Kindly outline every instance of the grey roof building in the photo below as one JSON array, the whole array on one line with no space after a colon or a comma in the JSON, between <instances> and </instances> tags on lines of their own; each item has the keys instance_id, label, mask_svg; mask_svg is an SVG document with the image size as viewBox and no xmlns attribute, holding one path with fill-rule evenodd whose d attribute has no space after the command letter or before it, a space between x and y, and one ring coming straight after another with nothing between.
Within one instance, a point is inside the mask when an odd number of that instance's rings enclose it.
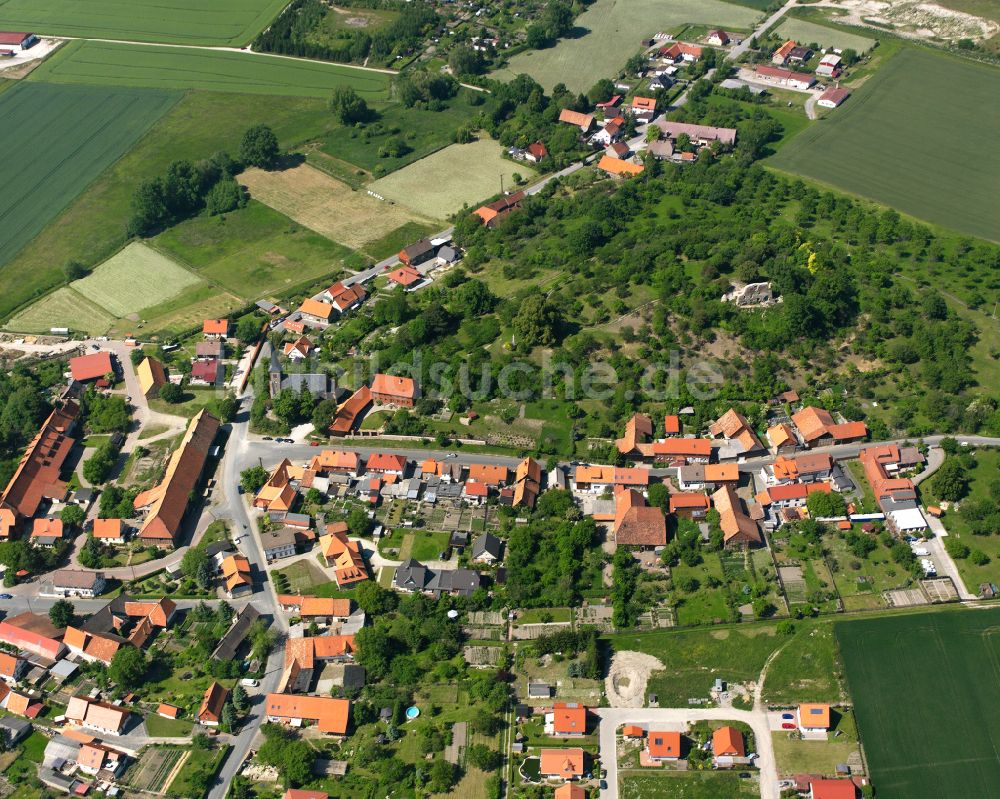
<instances>
[{"instance_id":1,"label":"grey roof building","mask_svg":"<svg viewBox=\"0 0 1000 799\"><path fill-rule=\"evenodd\" d=\"M472 557L474 561L481 561L491 563L498 561L501 557L503 546L502 540L490 533L484 533L475 539L472 548Z\"/></svg>"},{"instance_id":2,"label":"grey roof building","mask_svg":"<svg viewBox=\"0 0 1000 799\"><path fill-rule=\"evenodd\" d=\"M249 604L239 611L233 623L221 640L211 656L213 660L222 661L228 661L233 660L239 647L245 639L251 626L261 615L253 606Z\"/></svg>"}]
</instances>

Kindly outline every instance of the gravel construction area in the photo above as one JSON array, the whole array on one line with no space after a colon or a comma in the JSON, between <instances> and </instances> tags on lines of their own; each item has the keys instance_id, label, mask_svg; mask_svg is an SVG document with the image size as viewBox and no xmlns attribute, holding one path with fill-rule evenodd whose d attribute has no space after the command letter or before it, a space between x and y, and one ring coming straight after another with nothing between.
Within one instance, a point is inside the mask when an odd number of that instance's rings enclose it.
<instances>
[{"instance_id":1,"label":"gravel construction area","mask_svg":"<svg viewBox=\"0 0 1000 799\"><path fill-rule=\"evenodd\" d=\"M664 664L658 659L650 655L633 651L621 651L614 654L605 683L605 691L610 707L643 707L645 703L645 690L650 675L653 671L665 669Z\"/></svg>"}]
</instances>

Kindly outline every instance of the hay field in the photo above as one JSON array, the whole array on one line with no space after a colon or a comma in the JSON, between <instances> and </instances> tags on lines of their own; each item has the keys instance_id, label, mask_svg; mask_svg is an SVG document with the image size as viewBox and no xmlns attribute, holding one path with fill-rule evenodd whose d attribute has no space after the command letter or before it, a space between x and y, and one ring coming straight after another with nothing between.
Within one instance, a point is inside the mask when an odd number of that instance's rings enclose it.
<instances>
[{"instance_id":1,"label":"hay field","mask_svg":"<svg viewBox=\"0 0 1000 799\"><path fill-rule=\"evenodd\" d=\"M1000 159L988 154L995 151L996 133L1000 126L1000 68L962 61L949 56L907 47L899 52L857 90L841 107L791 140L768 163L775 168L817 180L840 189L895 207L899 211L971 235L1000 241L1000 216L996 209L997 187L1000 183Z\"/></svg>"},{"instance_id":2,"label":"hay field","mask_svg":"<svg viewBox=\"0 0 1000 799\"><path fill-rule=\"evenodd\" d=\"M124 318L167 301L202 282L198 277L158 252L139 242L133 242L111 258L100 265L89 275L72 283L71 287L89 300L105 309L115 317Z\"/></svg>"},{"instance_id":3,"label":"hay field","mask_svg":"<svg viewBox=\"0 0 1000 799\"><path fill-rule=\"evenodd\" d=\"M350 85L369 102L388 99L389 74L324 62L308 61L242 52L87 41L70 42L32 73L30 80L108 86L126 86L312 97L328 99L335 86Z\"/></svg>"},{"instance_id":4,"label":"hay field","mask_svg":"<svg viewBox=\"0 0 1000 799\"><path fill-rule=\"evenodd\" d=\"M465 205L474 206L501 191L501 175L504 189L514 187L513 174L517 173L526 178L533 176L535 172L526 165L502 159L500 146L492 139L484 138L468 144L454 144L370 184L371 189L387 199L406 205L418 213L443 218L460 210Z\"/></svg>"},{"instance_id":5,"label":"hay field","mask_svg":"<svg viewBox=\"0 0 1000 799\"><path fill-rule=\"evenodd\" d=\"M286 4L285 0L131 0L12 0L0 0L0 22L6 30L30 30L42 34L86 38L102 38L187 44L241 45L248 42L271 22Z\"/></svg>"},{"instance_id":6,"label":"hay field","mask_svg":"<svg viewBox=\"0 0 1000 799\"><path fill-rule=\"evenodd\" d=\"M69 287L62 287L40 299L17 314L5 323L4 330L28 333L37 333L48 332L50 328L63 326L92 335L101 335L107 332L114 321L114 317Z\"/></svg>"},{"instance_id":7,"label":"hay field","mask_svg":"<svg viewBox=\"0 0 1000 799\"><path fill-rule=\"evenodd\" d=\"M560 81L573 91L587 91L599 78L616 76L631 55L640 51L640 41L660 31L666 31L687 23L742 29L749 29L762 16L759 11L719 0L597 0L575 20L579 36L561 40L553 48L518 53L506 68L494 73L494 77L507 80L521 73L527 73L549 91Z\"/></svg>"},{"instance_id":8,"label":"hay field","mask_svg":"<svg viewBox=\"0 0 1000 799\"><path fill-rule=\"evenodd\" d=\"M820 47L842 49L851 48L860 54L868 51L874 46L875 41L869 38L805 20L786 16L777 29L782 38L792 39L803 44L817 43Z\"/></svg>"},{"instance_id":9,"label":"hay field","mask_svg":"<svg viewBox=\"0 0 1000 799\"><path fill-rule=\"evenodd\" d=\"M354 191L350 187L306 163L293 168L281 171L266 171L254 168L248 169L237 178L249 189L251 196L308 228L334 241L353 249L361 249L407 223L425 220L404 206L377 200L363 191Z\"/></svg>"},{"instance_id":10,"label":"hay field","mask_svg":"<svg viewBox=\"0 0 1000 799\"><path fill-rule=\"evenodd\" d=\"M1000 609L963 610L838 622L834 626L854 704L854 711L873 781L881 799L930 799L994 795L1000 780L1000 719L994 710L1000 702ZM920 739L919 753L913 747L915 733Z\"/></svg>"},{"instance_id":11,"label":"hay field","mask_svg":"<svg viewBox=\"0 0 1000 799\"><path fill-rule=\"evenodd\" d=\"M9 262L51 221L109 166L126 153L179 98L180 94L143 90L50 85L23 81L0 95L0 183L4 188L0 196L0 267Z\"/></svg>"}]
</instances>

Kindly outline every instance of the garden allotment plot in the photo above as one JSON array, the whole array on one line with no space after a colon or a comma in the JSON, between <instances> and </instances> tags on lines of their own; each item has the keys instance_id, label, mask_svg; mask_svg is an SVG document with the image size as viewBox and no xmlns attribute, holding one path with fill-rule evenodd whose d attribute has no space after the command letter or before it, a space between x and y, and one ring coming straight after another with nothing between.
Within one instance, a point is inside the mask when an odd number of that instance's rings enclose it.
<instances>
[{"instance_id":1,"label":"garden allotment plot","mask_svg":"<svg viewBox=\"0 0 1000 799\"><path fill-rule=\"evenodd\" d=\"M324 62L298 60L273 56L198 48L168 47L88 41L70 42L32 73L32 79L50 82L95 85L148 87L161 89L198 90L305 97L328 98L336 86L349 85L369 102L388 99L389 74Z\"/></svg>"},{"instance_id":2,"label":"garden allotment plot","mask_svg":"<svg viewBox=\"0 0 1000 799\"><path fill-rule=\"evenodd\" d=\"M1000 159L995 156L1000 117L1000 69L908 47L898 53L848 99L844 105L791 140L768 162L780 170L799 174L894 207L905 213L972 235L1000 242L1000 216L997 212L997 188L1000 183Z\"/></svg>"},{"instance_id":3,"label":"garden allotment plot","mask_svg":"<svg viewBox=\"0 0 1000 799\"><path fill-rule=\"evenodd\" d=\"M861 738L878 795L883 799L939 799L943 797L995 797L1000 780L1000 717L995 710L1000 706L1000 609L977 609L888 617L836 623L835 628Z\"/></svg>"},{"instance_id":4,"label":"garden allotment plot","mask_svg":"<svg viewBox=\"0 0 1000 799\"><path fill-rule=\"evenodd\" d=\"M119 39L194 44L242 45L246 43L267 26L286 4L286 0L0 0L0 30L31 30L37 33L71 37Z\"/></svg>"},{"instance_id":5,"label":"garden allotment plot","mask_svg":"<svg viewBox=\"0 0 1000 799\"><path fill-rule=\"evenodd\" d=\"M109 165L122 156L179 98L178 92L72 86L57 86L31 82L23 82L0 95L0 154L0 184L5 188L0 194L0 267L7 263Z\"/></svg>"}]
</instances>

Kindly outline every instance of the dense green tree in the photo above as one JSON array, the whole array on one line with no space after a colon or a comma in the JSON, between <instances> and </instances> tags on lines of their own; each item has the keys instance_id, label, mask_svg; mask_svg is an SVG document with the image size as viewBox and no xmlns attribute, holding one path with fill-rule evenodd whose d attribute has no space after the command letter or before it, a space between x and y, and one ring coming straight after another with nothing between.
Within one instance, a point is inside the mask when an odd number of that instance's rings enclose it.
<instances>
[{"instance_id":1,"label":"dense green tree","mask_svg":"<svg viewBox=\"0 0 1000 799\"><path fill-rule=\"evenodd\" d=\"M367 121L371 113L366 101L349 85L342 85L335 88L330 101L330 109L343 125L353 125Z\"/></svg>"},{"instance_id":2,"label":"dense green tree","mask_svg":"<svg viewBox=\"0 0 1000 799\"><path fill-rule=\"evenodd\" d=\"M230 212L245 206L249 198L248 194L245 188L231 178L218 181L211 189L206 196L206 209L210 215L218 215Z\"/></svg>"},{"instance_id":3,"label":"dense green tree","mask_svg":"<svg viewBox=\"0 0 1000 799\"><path fill-rule=\"evenodd\" d=\"M115 654L108 669L108 677L124 691L133 691L142 685L148 665L144 655L138 648L129 645L121 647Z\"/></svg>"},{"instance_id":4,"label":"dense green tree","mask_svg":"<svg viewBox=\"0 0 1000 799\"><path fill-rule=\"evenodd\" d=\"M245 165L258 167L264 169L270 169L274 167L279 155L279 146L277 138L272 129L265 125L255 125L246 130L240 143L239 154L240 159Z\"/></svg>"},{"instance_id":5,"label":"dense green tree","mask_svg":"<svg viewBox=\"0 0 1000 799\"><path fill-rule=\"evenodd\" d=\"M934 493L942 499L953 502L961 500L969 491L969 479L966 469L959 459L952 457L948 457L932 478L932 486Z\"/></svg>"},{"instance_id":6,"label":"dense green tree","mask_svg":"<svg viewBox=\"0 0 1000 799\"><path fill-rule=\"evenodd\" d=\"M69 504L64 507L60 513L60 518L64 525L68 527L76 527L83 524L86 517L86 513L80 506L73 504Z\"/></svg>"},{"instance_id":7,"label":"dense green tree","mask_svg":"<svg viewBox=\"0 0 1000 799\"><path fill-rule=\"evenodd\" d=\"M65 599L58 599L49 610L49 618L53 625L59 628L64 628L72 624L75 618L75 607L73 603Z\"/></svg>"},{"instance_id":8,"label":"dense green tree","mask_svg":"<svg viewBox=\"0 0 1000 799\"><path fill-rule=\"evenodd\" d=\"M161 387L158 395L160 399L169 404L177 404L183 401L184 397L184 392L181 386L175 383L167 382Z\"/></svg>"}]
</instances>

